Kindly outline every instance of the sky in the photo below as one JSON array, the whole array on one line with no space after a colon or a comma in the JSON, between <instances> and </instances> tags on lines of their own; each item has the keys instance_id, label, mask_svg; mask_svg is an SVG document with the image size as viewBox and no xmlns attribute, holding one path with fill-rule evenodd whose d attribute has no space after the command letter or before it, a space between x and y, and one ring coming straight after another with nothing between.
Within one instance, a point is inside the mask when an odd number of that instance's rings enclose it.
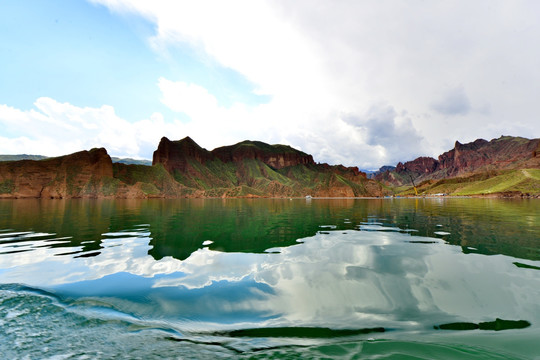
<instances>
[{"instance_id":1,"label":"sky","mask_svg":"<svg viewBox=\"0 0 540 360\"><path fill-rule=\"evenodd\" d=\"M313 155L315 161L373 169L422 156L436 156L454 147L455 140L464 143L480 138L488 140L505 135L540 138L540 1L482 0L469 1L319 0L172 1L160 0L1 0L0 5L0 154L34 154L57 156L104 146L111 156L150 159L162 136L177 140L189 136L207 150L249 139L289 145Z\"/></svg>"}]
</instances>

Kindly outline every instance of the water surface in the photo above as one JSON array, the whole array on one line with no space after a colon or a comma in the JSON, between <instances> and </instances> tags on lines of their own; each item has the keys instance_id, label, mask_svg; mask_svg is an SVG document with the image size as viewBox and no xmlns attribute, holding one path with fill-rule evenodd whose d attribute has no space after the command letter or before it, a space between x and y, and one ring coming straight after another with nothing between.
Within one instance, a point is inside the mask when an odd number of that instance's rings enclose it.
<instances>
[{"instance_id":1,"label":"water surface","mask_svg":"<svg viewBox=\"0 0 540 360\"><path fill-rule=\"evenodd\" d=\"M0 352L11 358L31 357L94 358L128 357L141 358L275 357L388 358L404 356L415 358L536 358L540 352L540 204L539 200L462 199L346 199L242 200L200 199L196 200L54 201L26 200L0 201Z\"/></svg>"}]
</instances>

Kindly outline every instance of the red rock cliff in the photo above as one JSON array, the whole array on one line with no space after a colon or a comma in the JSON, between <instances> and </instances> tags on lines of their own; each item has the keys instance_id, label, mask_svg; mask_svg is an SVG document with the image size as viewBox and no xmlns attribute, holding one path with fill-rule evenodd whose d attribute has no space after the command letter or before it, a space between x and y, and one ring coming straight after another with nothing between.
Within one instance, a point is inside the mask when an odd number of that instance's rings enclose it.
<instances>
[{"instance_id":1,"label":"red rock cliff","mask_svg":"<svg viewBox=\"0 0 540 360\"><path fill-rule=\"evenodd\" d=\"M440 155L437 160L427 157L421 157L409 162L399 163L395 170L377 174L375 178L384 183L394 185L401 185L410 183L409 173L417 181L448 178L485 171L519 168L540 168L540 139L528 139L519 137L504 136L488 141L479 138L473 142L465 144L456 141L453 149Z\"/></svg>"},{"instance_id":2,"label":"red rock cliff","mask_svg":"<svg viewBox=\"0 0 540 360\"><path fill-rule=\"evenodd\" d=\"M112 163L111 159L104 148L78 152L70 155L42 160L26 160L0 163L0 198L65 198L88 197L102 197L107 196L103 191L103 179L112 179L113 175Z\"/></svg>"},{"instance_id":3,"label":"red rock cliff","mask_svg":"<svg viewBox=\"0 0 540 360\"><path fill-rule=\"evenodd\" d=\"M212 151L214 155L224 162L238 162L247 159L255 159L263 162L273 168L276 169L303 164L303 165L314 164L312 156L285 145L271 145L256 141L245 141L234 145L217 148Z\"/></svg>"},{"instance_id":4,"label":"red rock cliff","mask_svg":"<svg viewBox=\"0 0 540 360\"><path fill-rule=\"evenodd\" d=\"M429 157L420 157L414 160L404 163L404 164L400 162L396 167L395 171L399 173L429 174L433 172L438 168L439 162L433 158Z\"/></svg>"},{"instance_id":5,"label":"red rock cliff","mask_svg":"<svg viewBox=\"0 0 540 360\"><path fill-rule=\"evenodd\" d=\"M462 144L456 141L454 149L444 153L439 156L439 165L437 169L443 171L447 177L457 176L481 170L503 169L518 166L522 163L528 161L532 156L540 141L540 139L535 139L531 140L523 138L517 137L502 136L502 137L488 141L481 139L466 144Z\"/></svg>"},{"instance_id":6,"label":"red rock cliff","mask_svg":"<svg viewBox=\"0 0 540 360\"><path fill-rule=\"evenodd\" d=\"M215 157L207 150L202 148L189 137L185 137L184 139L177 141L170 141L167 137L163 137L160 142L157 149L153 154L153 160L152 164L155 165L159 163L163 165L168 172L172 174L177 170L184 173L188 168L188 163L191 158L203 164Z\"/></svg>"}]
</instances>

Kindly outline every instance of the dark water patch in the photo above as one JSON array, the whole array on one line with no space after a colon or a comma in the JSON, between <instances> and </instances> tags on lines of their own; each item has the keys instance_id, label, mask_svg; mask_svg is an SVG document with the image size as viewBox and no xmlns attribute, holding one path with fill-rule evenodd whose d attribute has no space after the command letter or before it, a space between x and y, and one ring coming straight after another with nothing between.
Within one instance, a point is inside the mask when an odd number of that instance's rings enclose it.
<instances>
[{"instance_id":1,"label":"dark water patch","mask_svg":"<svg viewBox=\"0 0 540 360\"><path fill-rule=\"evenodd\" d=\"M15 250L0 252L0 255L5 255L10 254L21 253L25 252L32 251L32 249L23 249L19 250Z\"/></svg>"},{"instance_id":2,"label":"dark water patch","mask_svg":"<svg viewBox=\"0 0 540 360\"><path fill-rule=\"evenodd\" d=\"M76 256L73 257L75 258L83 258L94 257L99 255L102 253L99 251L95 252L86 253Z\"/></svg>"},{"instance_id":3,"label":"dark water patch","mask_svg":"<svg viewBox=\"0 0 540 360\"><path fill-rule=\"evenodd\" d=\"M531 323L525 320L505 320L497 318L495 321L487 322L483 322L479 323L479 330L492 330L496 331L514 329L522 329L531 326Z\"/></svg>"},{"instance_id":4,"label":"dark water patch","mask_svg":"<svg viewBox=\"0 0 540 360\"><path fill-rule=\"evenodd\" d=\"M81 250L77 251L65 252L54 254L54 256L63 256L74 255L79 254L83 252L84 251Z\"/></svg>"},{"instance_id":5,"label":"dark water patch","mask_svg":"<svg viewBox=\"0 0 540 360\"><path fill-rule=\"evenodd\" d=\"M26 244L26 243L38 240L44 240L55 236L55 234L47 234L27 232L22 232L18 233L12 233L5 236L0 236L0 244L21 243Z\"/></svg>"},{"instance_id":6,"label":"dark water patch","mask_svg":"<svg viewBox=\"0 0 540 360\"><path fill-rule=\"evenodd\" d=\"M477 330L475 329L497 331L515 329L522 329L531 326L531 323L525 320L505 320L498 318L495 321L487 322L474 323L470 322L458 322L439 325L434 327L435 329L439 330Z\"/></svg>"},{"instance_id":7,"label":"dark water patch","mask_svg":"<svg viewBox=\"0 0 540 360\"><path fill-rule=\"evenodd\" d=\"M517 262L513 262L514 265L520 268L532 269L536 270L540 270L540 267L535 266L522 263Z\"/></svg>"},{"instance_id":8,"label":"dark water patch","mask_svg":"<svg viewBox=\"0 0 540 360\"><path fill-rule=\"evenodd\" d=\"M270 328L262 328L242 329L218 333L220 335L235 337L257 337L272 338L276 337L297 338L329 338L350 336L374 333L380 333L385 332L385 328L381 327L357 329L336 329L317 327L274 327Z\"/></svg>"},{"instance_id":9,"label":"dark water patch","mask_svg":"<svg viewBox=\"0 0 540 360\"><path fill-rule=\"evenodd\" d=\"M436 326L434 326L434 329L439 330L474 330L479 328L479 325L475 323L467 322L456 322L454 323L443 324Z\"/></svg>"},{"instance_id":10,"label":"dark water patch","mask_svg":"<svg viewBox=\"0 0 540 360\"><path fill-rule=\"evenodd\" d=\"M173 336L168 336L164 339L182 343L188 343L197 345L212 346L220 347L230 351L236 354L243 354L245 351L240 350L223 342L215 341L208 341L200 340L185 338L181 338Z\"/></svg>"}]
</instances>

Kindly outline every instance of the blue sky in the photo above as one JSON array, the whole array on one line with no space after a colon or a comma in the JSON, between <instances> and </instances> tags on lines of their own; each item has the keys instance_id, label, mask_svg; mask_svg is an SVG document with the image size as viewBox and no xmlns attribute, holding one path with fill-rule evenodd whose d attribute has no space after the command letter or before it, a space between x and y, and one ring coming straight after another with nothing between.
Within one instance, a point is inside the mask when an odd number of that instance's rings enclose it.
<instances>
[{"instance_id":1,"label":"blue sky","mask_svg":"<svg viewBox=\"0 0 540 360\"><path fill-rule=\"evenodd\" d=\"M54 156L104 145L112 156L150 158L162 135L175 140L189 136L208 149L249 139L288 144L314 155L316 161L375 168L424 155L435 156L451 148L456 139L463 143L480 138L490 139L503 135L540 137L537 115L537 100L540 96L540 51L536 45L540 37L540 5L534 1L448 1L398 3L391 1L268 1L151 1L134 0L50 1L7 0L0 2L0 154L32 153Z\"/></svg>"},{"instance_id":2,"label":"blue sky","mask_svg":"<svg viewBox=\"0 0 540 360\"><path fill-rule=\"evenodd\" d=\"M142 17L131 14L121 15L111 13L106 7L81 1L49 0L15 1L9 0L2 3L0 42L1 52L6 55L0 58L0 75L3 83L0 89L0 99L7 104L23 109L30 107L38 97L45 96L80 106L98 107L104 104L114 105L117 114L131 122L148 116L157 111L166 113L169 109L160 102L160 92L156 82L159 77L180 78L188 82L194 82L210 90L218 99L220 103L229 104L234 100L249 102L264 101L251 93L253 86L238 73L222 67L210 58L198 55L190 46L170 46L165 55L152 51L147 39L153 34L154 26Z\"/></svg>"},{"instance_id":3,"label":"blue sky","mask_svg":"<svg viewBox=\"0 0 540 360\"><path fill-rule=\"evenodd\" d=\"M157 56L149 51L144 39L152 32L152 26L139 17L119 18L113 15L105 8L78 1L38 1L7 1L2 3L0 40L2 51L5 55L0 58L2 85L0 89L0 98L9 105L24 109L30 107L38 97L45 96L76 105L98 107L103 104L114 104L119 115L129 118L148 115L149 108L159 106L159 91L155 85L155 79L166 72L166 68L160 68Z\"/></svg>"}]
</instances>

